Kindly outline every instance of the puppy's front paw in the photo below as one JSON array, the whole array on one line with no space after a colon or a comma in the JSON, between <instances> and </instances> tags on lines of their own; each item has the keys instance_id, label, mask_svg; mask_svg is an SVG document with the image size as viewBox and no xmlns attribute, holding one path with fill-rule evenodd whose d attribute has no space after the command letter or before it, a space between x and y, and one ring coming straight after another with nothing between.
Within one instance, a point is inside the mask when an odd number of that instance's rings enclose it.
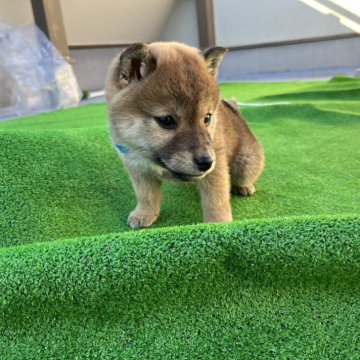
<instances>
[{"instance_id":1,"label":"puppy's front paw","mask_svg":"<svg viewBox=\"0 0 360 360\"><path fill-rule=\"evenodd\" d=\"M243 196L251 196L256 192L255 187L253 184L249 184L244 186L239 186L233 185L232 188L232 193Z\"/></svg>"},{"instance_id":2,"label":"puppy's front paw","mask_svg":"<svg viewBox=\"0 0 360 360\"><path fill-rule=\"evenodd\" d=\"M127 222L130 227L134 229L139 228L148 227L152 225L154 223L158 216L151 212L146 212L139 210L136 209L130 213Z\"/></svg>"}]
</instances>

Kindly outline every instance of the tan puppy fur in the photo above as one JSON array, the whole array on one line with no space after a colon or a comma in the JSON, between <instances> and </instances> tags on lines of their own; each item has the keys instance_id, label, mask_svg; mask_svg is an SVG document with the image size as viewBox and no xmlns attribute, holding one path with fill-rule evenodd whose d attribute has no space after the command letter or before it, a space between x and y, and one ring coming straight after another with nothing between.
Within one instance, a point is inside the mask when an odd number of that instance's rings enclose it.
<instances>
[{"instance_id":1,"label":"tan puppy fur","mask_svg":"<svg viewBox=\"0 0 360 360\"><path fill-rule=\"evenodd\" d=\"M124 151L117 150L122 158L132 180L138 203L136 207L129 215L128 223L131 228L147 227L154 223L159 215L162 195L161 184L164 179L186 182L193 181L197 183L200 192L204 218L205 222L227 222L232 220L230 201L230 192L231 186L234 193L246 196L255 193L254 183L261 173L264 165L264 155L261 147L238 111L235 101L221 101L216 79L218 67L227 49L217 47L201 52L194 48L174 42L174 43L133 44L114 59L109 69L106 87L111 136L114 145L119 144Z\"/></svg>"}]
</instances>

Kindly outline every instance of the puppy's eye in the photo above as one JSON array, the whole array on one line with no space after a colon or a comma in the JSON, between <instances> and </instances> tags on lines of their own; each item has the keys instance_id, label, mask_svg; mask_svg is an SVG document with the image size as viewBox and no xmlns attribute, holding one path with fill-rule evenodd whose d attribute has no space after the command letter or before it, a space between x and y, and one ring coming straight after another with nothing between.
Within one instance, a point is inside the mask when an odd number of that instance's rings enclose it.
<instances>
[{"instance_id":1,"label":"puppy's eye","mask_svg":"<svg viewBox=\"0 0 360 360\"><path fill-rule=\"evenodd\" d=\"M177 124L173 116L169 115L165 116L155 117L154 118L159 125L163 128L166 129L175 129L177 126Z\"/></svg>"},{"instance_id":2,"label":"puppy's eye","mask_svg":"<svg viewBox=\"0 0 360 360\"><path fill-rule=\"evenodd\" d=\"M212 114L208 113L205 117L204 119L204 123L207 127L211 122L212 118Z\"/></svg>"}]
</instances>

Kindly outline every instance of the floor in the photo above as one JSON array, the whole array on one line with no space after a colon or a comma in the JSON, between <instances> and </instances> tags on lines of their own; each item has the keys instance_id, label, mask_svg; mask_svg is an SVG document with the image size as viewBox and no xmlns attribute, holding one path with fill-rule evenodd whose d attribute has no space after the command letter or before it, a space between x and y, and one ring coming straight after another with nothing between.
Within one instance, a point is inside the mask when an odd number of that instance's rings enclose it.
<instances>
[{"instance_id":1,"label":"floor","mask_svg":"<svg viewBox=\"0 0 360 360\"><path fill-rule=\"evenodd\" d=\"M336 75L355 76L357 69L356 67L338 67L336 68L329 68L310 70L291 71L283 72L254 73L242 74L238 76L234 75L229 78L219 78L219 82L270 82L293 81L299 80L306 81L327 80L331 78Z\"/></svg>"},{"instance_id":2,"label":"floor","mask_svg":"<svg viewBox=\"0 0 360 360\"><path fill-rule=\"evenodd\" d=\"M268 73L255 73L243 74L239 76L235 75L229 78L218 78L219 82L271 82L294 81L298 80L303 81L314 81L327 80L331 78L335 75L355 76L356 72L360 70L354 67L353 67L344 67L340 68L331 68L311 70L295 71ZM94 103L105 102L104 91L98 91L96 92L90 93L90 98L86 100L81 101L80 106L86 105L90 103ZM15 119L23 116L2 116L0 107L0 121Z\"/></svg>"}]
</instances>

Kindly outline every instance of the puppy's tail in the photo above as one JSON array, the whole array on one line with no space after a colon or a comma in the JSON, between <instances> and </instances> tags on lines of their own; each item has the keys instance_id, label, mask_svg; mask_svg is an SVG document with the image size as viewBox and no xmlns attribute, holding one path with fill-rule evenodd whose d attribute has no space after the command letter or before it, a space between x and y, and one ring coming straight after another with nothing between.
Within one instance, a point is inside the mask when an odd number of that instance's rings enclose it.
<instances>
[{"instance_id":1,"label":"puppy's tail","mask_svg":"<svg viewBox=\"0 0 360 360\"><path fill-rule=\"evenodd\" d=\"M227 102L234 110L239 111L238 103L237 99L233 97L234 98L232 98L228 100L227 101Z\"/></svg>"},{"instance_id":2,"label":"puppy's tail","mask_svg":"<svg viewBox=\"0 0 360 360\"><path fill-rule=\"evenodd\" d=\"M225 101L224 99L223 102L229 109L230 109L234 112L238 114L240 113L238 103L235 97Z\"/></svg>"}]
</instances>

